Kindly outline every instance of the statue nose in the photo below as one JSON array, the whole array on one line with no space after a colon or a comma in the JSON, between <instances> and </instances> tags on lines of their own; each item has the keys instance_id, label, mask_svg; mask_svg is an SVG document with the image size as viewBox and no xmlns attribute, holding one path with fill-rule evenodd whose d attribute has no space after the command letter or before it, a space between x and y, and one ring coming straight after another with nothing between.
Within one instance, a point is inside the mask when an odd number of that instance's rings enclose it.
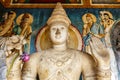
<instances>
[{"instance_id":1,"label":"statue nose","mask_svg":"<svg viewBox=\"0 0 120 80\"><path fill-rule=\"evenodd\" d=\"M58 29L57 28L56 35L60 34L60 30Z\"/></svg>"}]
</instances>

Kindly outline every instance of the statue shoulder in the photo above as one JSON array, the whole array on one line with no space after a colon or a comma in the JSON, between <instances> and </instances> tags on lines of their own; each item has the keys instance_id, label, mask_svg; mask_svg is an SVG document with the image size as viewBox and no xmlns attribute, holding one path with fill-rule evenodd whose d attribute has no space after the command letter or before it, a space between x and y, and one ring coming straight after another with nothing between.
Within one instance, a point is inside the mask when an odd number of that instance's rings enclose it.
<instances>
[{"instance_id":1,"label":"statue shoulder","mask_svg":"<svg viewBox=\"0 0 120 80\"><path fill-rule=\"evenodd\" d=\"M76 56L80 58L80 60L85 61L89 63L91 62L95 62L94 58L89 54L85 52L83 52L79 50L71 50L71 52L74 52Z\"/></svg>"},{"instance_id":2,"label":"statue shoulder","mask_svg":"<svg viewBox=\"0 0 120 80\"><path fill-rule=\"evenodd\" d=\"M81 57L83 61L84 61L86 62L82 64L86 64L87 63L89 65L96 65L95 61L93 57L93 56L90 55L90 54L82 52Z\"/></svg>"},{"instance_id":3,"label":"statue shoulder","mask_svg":"<svg viewBox=\"0 0 120 80\"><path fill-rule=\"evenodd\" d=\"M93 57L89 54L85 52L81 52L81 54L80 54L83 59L89 60L93 60Z\"/></svg>"},{"instance_id":4,"label":"statue shoulder","mask_svg":"<svg viewBox=\"0 0 120 80\"><path fill-rule=\"evenodd\" d=\"M34 57L40 55L39 53L41 52L34 52L36 53L32 53L31 52L30 57Z\"/></svg>"},{"instance_id":5,"label":"statue shoulder","mask_svg":"<svg viewBox=\"0 0 120 80\"><path fill-rule=\"evenodd\" d=\"M44 51L39 51L41 52L37 52L30 54L30 61L36 61L40 59L40 58L44 53Z\"/></svg>"},{"instance_id":6,"label":"statue shoulder","mask_svg":"<svg viewBox=\"0 0 120 80\"><path fill-rule=\"evenodd\" d=\"M37 66L42 55L43 51L39 52L37 52L30 54L30 58L29 61L25 62L23 67L33 67ZM32 66L33 65L35 66Z\"/></svg>"}]
</instances>

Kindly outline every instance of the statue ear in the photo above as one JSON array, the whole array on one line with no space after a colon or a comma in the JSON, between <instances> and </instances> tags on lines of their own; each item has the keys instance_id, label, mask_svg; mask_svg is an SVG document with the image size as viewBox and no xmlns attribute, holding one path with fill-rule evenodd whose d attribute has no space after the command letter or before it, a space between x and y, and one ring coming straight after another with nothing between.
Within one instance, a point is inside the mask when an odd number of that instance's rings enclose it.
<instances>
[{"instance_id":1,"label":"statue ear","mask_svg":"<svg viewBox=\"0 0 120 80\"><path fill-rule=\"evenodd\" d=\"M68 32L67 40L67 44L69 44L70 37L70 33Z\"/></svg>"}]
</instances>

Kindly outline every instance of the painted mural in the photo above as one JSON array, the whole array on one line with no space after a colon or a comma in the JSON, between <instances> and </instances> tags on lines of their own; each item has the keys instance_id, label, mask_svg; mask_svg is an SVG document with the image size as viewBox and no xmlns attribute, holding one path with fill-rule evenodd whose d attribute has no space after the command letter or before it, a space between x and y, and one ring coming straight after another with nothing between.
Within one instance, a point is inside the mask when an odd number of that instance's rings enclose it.
<instances>
[{"instance_id":1,"label":"painted mural","mask_svg":"<svg viewBox=\"0 0 120 80\"><path fill-rule=\"evenodd\" d=\"M67 14L71 21L72 25L79 35L82 42L80 49L82 51L92 54L92 52L90 46L91 46L90 41L91 37L94 36L100 39L104 45L109 50L110 56L110 63L112 74L112 79L110 80L119 80L120 78L120 53L119 55L120 41L120 27L119 29L120 21L120 14L119 16L120 9L110 9L106 8L100 9L96 8L85 8L77 9L73 8L69 9L70 8L66 9L65 9ZM18 44L12 47L15 48L11 50L14 52L19 52L22 54L20 50L16 47L18 46L22 46L22 52L30 54L40 50L38 50L40 46L39 40L38 38L40 34L46 25L46 23L51 14L53 10L53 9L46 8L28 9L5 9L1 4L0 6L0 30L0 50L1 48L0 53L0 77L2 80L6 80L5 76L6 72L5 55L3 51L5 49L6 49L5 43L7 42L10 43L16 43L21 42L21 44ZM23 37L17 37L17 38L11 35L27 35ZM12 39L13 42L8 42ZM28 41L24 41L25 38ZM8 51L12 49L7 48L9 49Z\"/></svg>"}]
</instances>

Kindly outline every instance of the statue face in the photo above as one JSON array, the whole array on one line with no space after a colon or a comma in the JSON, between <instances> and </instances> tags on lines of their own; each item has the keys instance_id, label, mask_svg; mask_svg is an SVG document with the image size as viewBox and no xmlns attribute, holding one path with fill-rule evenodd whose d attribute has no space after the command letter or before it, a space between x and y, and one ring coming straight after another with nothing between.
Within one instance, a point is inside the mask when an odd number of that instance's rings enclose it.
<instances>
[{"instance_id":1,"label":"statue face","mask_svg":"<svg viewBox=\"0 0 120 80\"><path fill-rule=\"evenodd\" d=\"M61 44L66 43L67 38L68 34L68 29L65 24L61 23L59 23L51 25L50 30L50 37L54 45L55 44Z\"/></svg>"}]
</instances>

